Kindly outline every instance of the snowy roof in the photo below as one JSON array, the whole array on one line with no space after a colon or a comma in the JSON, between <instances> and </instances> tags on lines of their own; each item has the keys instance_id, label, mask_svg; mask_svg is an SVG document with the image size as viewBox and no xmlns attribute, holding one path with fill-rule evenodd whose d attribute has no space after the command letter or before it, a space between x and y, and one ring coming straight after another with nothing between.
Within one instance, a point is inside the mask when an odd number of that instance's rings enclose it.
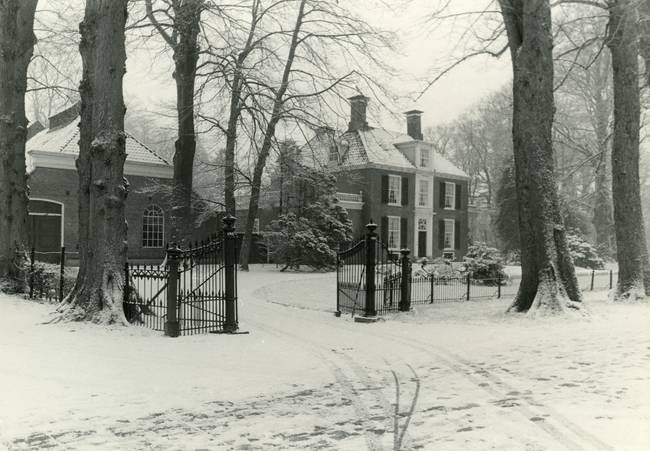
<instances>
[{"instance_id":1,"label":"snowy roof","mask_svg":"<svg viewBox=\"0 0 650 451\"><path fill-rule=\"evenodd\" d=\"M301 147L300 152L304 164L333 168L329 160L329 149L336 144L343 165L351 167L369 165L387 166L399 169L416 170L416 168L399 148L399 146L420 142L433 150L430 143L415 140L407 134L380 128L368 128L368 129L344 132L335 137L335 133L325 134L318 134ZM467 178L467 174L437 152L433 151L433 170L439 173L458 177Z\"/></svg>"},{"instance_id":2,"label":"snowy roof","mask_svg":"<svg viewBox=\"0 0 650 451\"><path fill-rule=\"evenodd\" d=\"M33 151L42 151L66 154L77 155L79 151L78 143L80 134L77 120L73 120L66 125L51 129L45 129L39 132L26 142L27 159L29 160L29 154ZM148 163L156 165L169 165L169 163L158 155L152 150L140 142L126 131L126 145L127 161L143 163Z\"/></svg>"}]
</instances>

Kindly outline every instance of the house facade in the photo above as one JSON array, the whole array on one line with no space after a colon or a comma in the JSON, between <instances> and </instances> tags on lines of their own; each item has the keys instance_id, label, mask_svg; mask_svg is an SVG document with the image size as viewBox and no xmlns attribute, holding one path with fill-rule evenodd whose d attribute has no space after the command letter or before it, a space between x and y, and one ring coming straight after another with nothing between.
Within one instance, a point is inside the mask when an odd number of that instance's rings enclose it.
<instances>
[{"instance_id":1,"label":"house facade","mask_svg":"<svg viewBox=\"0 0 650 451\"><path fill-rule=\"evenodd\" d=\"M378 233L391 249L409 248L414 257L445 258L459 261L466 252L468 240L468 175L435 151L432 144L424 141L421 129L421 111L413 110L406 113L406 129L404 134L368 125L366 115L368 98L362 95L350 98L351 114L348 129L341 133L329 128L318 129L314 137L290 153L302 164L327 170L337 177L337 200L347 211L352 222L355 237L364 236L366 224L373 221L378 225ZM282 193L271 190L261 198L258 225L261 229L277 215L278 205L286 201Z\"/></svg>"},{"instance_id":2,"label":"house facade","mask_svg":"<svg viewBox=\"0 0 650 451\"><path fill-rule=\"evenodd\" d=\"M78 153L79 130L78 125L79 104L49 118L49 129L36 125L31 130L26 147L29 193L29 233L31 244L38 252L51 252L54 256L65 245L68 260L74 262L77 258L79 246L78 235L78 179L76 164ZM166 161L126 132L126 147L127 157L123 171L129 183L129 192L125 206L125 214L128 225L128 258L132 261L158 261L164 257L165 245L169 241L168 215L171 208L167 196L154 187L171 183L173 168Z\"/></svg>"}]
</instances>

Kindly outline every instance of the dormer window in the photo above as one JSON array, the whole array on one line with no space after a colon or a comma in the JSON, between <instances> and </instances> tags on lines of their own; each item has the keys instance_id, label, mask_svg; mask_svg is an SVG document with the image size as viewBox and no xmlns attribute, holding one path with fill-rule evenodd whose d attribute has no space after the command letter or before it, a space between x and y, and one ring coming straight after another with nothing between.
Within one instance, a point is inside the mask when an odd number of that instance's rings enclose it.
<instances>
[{"instance_id":1,"label":"dormer window","mask_svg":"<svg viewBox=\"0 0 650 451\"><path fill-rule=\"evenodd\" d=\"M426 168L429 167L430 157L430 151L427 149L420 149L420 167Z\"/></svg>"}]
</instances>

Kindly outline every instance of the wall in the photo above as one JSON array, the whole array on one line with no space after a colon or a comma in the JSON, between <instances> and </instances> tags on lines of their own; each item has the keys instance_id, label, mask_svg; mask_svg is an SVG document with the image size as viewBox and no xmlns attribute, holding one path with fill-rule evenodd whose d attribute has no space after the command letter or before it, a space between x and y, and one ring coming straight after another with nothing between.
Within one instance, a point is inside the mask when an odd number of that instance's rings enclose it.
<instances>
[{"instance_id":1,"label":"wall","mask_svg":"<svg viewBox=\"0 0 650 451\"><path fill-rule=\"evenodd\" d=\"M64 243L67 252L78 252L78 180L76 172L66 169L38 168L30 176L28 181L30 192L30 197L47 199L64 203ZM168 216L171 208L164 195L157 193L144 193L140 192L147 186L151 184L151 179L139 176L129 176L129 192L126 203L125 213L128 225L128 258L135 261L140 260L158 261L164 257L164 248L156 249L146 249L142 247L142 215L146 207L151 204L155 204L161 207L165 213L165 243L169 240ZM169 180L158 179L158 183L169 183ZM69 254L70 260L75 261L73 254Z\"/></svg>"}]
</instances>

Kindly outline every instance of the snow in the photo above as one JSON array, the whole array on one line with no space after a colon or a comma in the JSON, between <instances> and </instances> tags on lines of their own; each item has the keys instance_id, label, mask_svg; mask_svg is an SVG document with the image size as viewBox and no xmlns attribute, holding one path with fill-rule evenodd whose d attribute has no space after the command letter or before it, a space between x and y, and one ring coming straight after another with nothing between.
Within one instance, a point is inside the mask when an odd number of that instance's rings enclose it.
<instances>
[{"instance_id":1,"label":"snow","mask_svg":"<svg viewBox=\"0 0 650 451\"><path fill-rule=\"evenodd\" d=\"M10 449L282 449L393 449L403 435L402 449L596 450L639 450L650 449L650 305L606 303L607 291L585 292L590 318L529 318L524 315L503 315L510 299L463 302L416 307L411 313L394 314L375 324L357 324L348 316L334 318L335 274L279 273L272 265L239 274L240 326L245 335L199 335L172 339L142 328L107 327L84 323L46 324L55 306L2 296L0 355L0 444Z\"/></svg>"}]
</instances>

